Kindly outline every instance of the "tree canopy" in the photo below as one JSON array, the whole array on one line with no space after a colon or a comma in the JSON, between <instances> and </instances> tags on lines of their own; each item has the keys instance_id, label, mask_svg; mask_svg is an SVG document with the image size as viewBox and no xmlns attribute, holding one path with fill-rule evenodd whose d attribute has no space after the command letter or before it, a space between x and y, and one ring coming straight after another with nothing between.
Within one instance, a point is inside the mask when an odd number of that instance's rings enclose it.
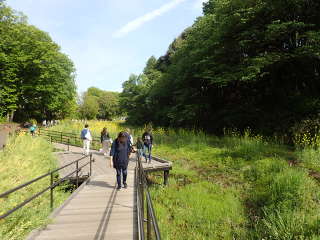
<instances>
[{"instance_id":1,"label":"tree canopy","mask_svg":"<svg viewBox=\"0 0 320 240\"><path fill-rule=\"evenodd\" d=\"M50 37L47 33L40 30L34 26L28 24L26 16L15 11L6 5L4 1L0 1L0 115L7 116L17 121L24 121L31 118L39 120L48 119L61 119L69 116L75 108L76 102L75 70L72 62L69 57L61 52L60 48Z\"/></svg>"},{"instance_id":2,"label":"tree canopy","mask_svg":"<svg viewBox=\"0 0 320 240\"><path fill-rule=\"evenodd\" d=\"M111 120L115 118L120 116L122 113L119 106L119 93L115 92L106 91L93 87L91 87L83 94L80 102L79 109L80 118L85 119L96 119Z\"/></svg>"},{"instance_id":3,"label":"tree canopy","mask_svg":"<svg viewBox=\"0 0 320 240\"><path fill-rule=\"evenodd\" d=\"M191 127L201 128L218 133L225 127L242 129L249 127L263 133L270 134L276 132L287 133L294 124L308 117L316 116L320 111L320 2L316 0L288 0L284 1L272 0L210 0L203 5L204 16L197 19L193 25L185 30L170 46L166 54L158 59L150 58L142 74L138 76L133 75L124 83L121 98L122 105L129 114L128 119L134 123L145 123L150 122L164 126Z\"/></svg>"}]
</instances>

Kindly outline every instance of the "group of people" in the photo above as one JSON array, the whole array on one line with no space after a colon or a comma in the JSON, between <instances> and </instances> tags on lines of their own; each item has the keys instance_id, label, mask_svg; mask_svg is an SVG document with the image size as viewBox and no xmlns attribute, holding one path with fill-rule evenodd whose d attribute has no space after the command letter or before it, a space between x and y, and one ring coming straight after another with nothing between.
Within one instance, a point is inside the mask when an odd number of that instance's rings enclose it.
<instances>
[{"instance_id":1,"label":"group of people","mask_svg":"<svg viewBox=\"0 0 320 240\"><path fill-rule=\"evenodd\" d=\"M105 127L101 132L101 141L102 147L101 151L105 156L110 155L110 167L116 168L117 188L119 191L122 187L127 188L127 170L131 153L136 152L139 159L145 156L145 161L151 163L152 157L152 153L153 137L150 129L148 129L143 133L142 137L138 137L136 143L134 143L133 137L129 129L120 132L115 140L113 142L109 133ZM83 141L83 153L88 156L90 152L90 143L92 140L92 136L87 123L84 128L81 132L81 138Z\"/></svg>"}]
</instances>

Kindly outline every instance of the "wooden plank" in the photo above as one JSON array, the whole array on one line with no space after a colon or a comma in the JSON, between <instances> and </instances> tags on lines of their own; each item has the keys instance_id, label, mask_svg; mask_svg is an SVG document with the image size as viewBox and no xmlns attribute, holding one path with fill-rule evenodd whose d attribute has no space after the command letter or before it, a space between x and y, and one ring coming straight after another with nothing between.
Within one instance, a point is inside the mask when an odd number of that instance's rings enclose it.
<instances>
[{"instance_id":1,"label":"wooden plank","mask_svg":"<svg viewBox=\"0 0 320 240\"><path fill-rule=\"evenodd\" d=\"M127 189L116 190L116 174L114 168L108 168L106 163L110 160L101 155L93 154L96 160L93 166L94 175L90 181L68 202L52 220L52 222L36 236L32 239L38 240L47 239L64 240L83 239L88 240L101 239L112 239L116 240L125 239L136 239L137 230L136 227L136 207L135 203L134 172L135 165L134 161L130 161L128 169ZM74 149L71 151L79 151L66 154L60 154L63 156L61 164L65 163L79 156L80 148ZM68 159L67 155L70 155L70 159Z\"/></svg>"},{"instance_id":2,"label":"wooden plank","mask_svg":"<svg viewBox=\"0 0 320 240\"><path fill-rule=\"evenodd\" d=\"M108 239L109 240L136 239L137 235L137 224L135 196L134 170L136 165L135 159L130 159L128 170L128 188L116 191L116 174L114 169L108 167L110 159L96 151L92 151L95 161L93 164L93 175L88 183L85 185L69 199L65 203L52 220L52 223L46 226L46 228L38 232L38 234L28 238L28 240L100 240ZM82 157L82 149L78 147L69 146L70 151L57 153L59 160L59 165L62 166ZM172 163L155 157L150 164L143 162L143 166L146 172L155 171L167 171L172 169ZM75 166L71 166L59 172L60 178L75 170ZM56 148L66 150L68 146L61 144L55 144ZM90 171L87 165L81 172L82 175ZM88 160L83 160L81 165Z\"/></svg>"}]
</instances>

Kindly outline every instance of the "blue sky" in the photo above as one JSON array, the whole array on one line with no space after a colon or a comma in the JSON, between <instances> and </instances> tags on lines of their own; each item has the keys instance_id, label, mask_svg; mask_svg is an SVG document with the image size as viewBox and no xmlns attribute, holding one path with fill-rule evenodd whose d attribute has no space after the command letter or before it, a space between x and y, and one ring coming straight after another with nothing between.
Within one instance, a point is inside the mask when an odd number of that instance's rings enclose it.
<instances>
[{"instance_id":1,"label":"blue sky","mask_svg":"<svg viewBox=\"0 0 320 240\"><path fill-rule=\"evenodd\" d=\"M170 43L187 27L191 25L202 12L201 8L203 0L87 0L7 0L7 4L16 10L24 12L28 17L30 23L49 33L53 40L59 44L64 52L74 61L77 72L76 81L79 93L85 91L88 87L93 86L112 91L121 91L121 84L127 80L131 73L139 74L143 69L148 58L153 55L159 57L165 53Z\"/></svg>"}]
</instances>

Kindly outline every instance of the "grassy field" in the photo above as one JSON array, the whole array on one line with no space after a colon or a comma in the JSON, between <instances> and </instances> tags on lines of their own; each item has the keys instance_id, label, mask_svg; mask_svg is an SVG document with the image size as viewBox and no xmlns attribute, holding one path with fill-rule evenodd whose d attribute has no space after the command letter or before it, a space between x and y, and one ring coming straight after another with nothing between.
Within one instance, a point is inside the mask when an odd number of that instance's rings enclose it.
<instances>
[{"instance_id":1,"label":"grassy field","mask_svg":"<svg viewBox=\"0 0 320 240\"><path fill-rule=\"evenodd\" d=\"M53 154L53 147L46 141L41 138L33 138L30 136L20 136L11 139L4 150L0 152L0 193L10 189L45 173L52 169L56 169L57 161ZM47 218L51 211L50 209L49 192L36 199L0 222L0 240L23 240L29 232L44 225L48 222ZM50 176L33 184L10 195L4 199L0 199L0 214L4 213L34 194L49 186L50 182ZM59 206L70 194L64 191L63 186L56 188L54 192L55 207Z\"/></svg>"},{"instance_id":2,"label":"grassy field","mask_svg":"<svg viewBox=\"0 0 320 240\"><path fill-rule=\"evenodd\" d=\"M234 133L223 137L208 136L204 133L195 131L154 129L153 133L155 140L154 153L174 163L169 186L165 187L161 185L162 175L155 174L150 176L153 183L151 190L158 217L163 239L174 240L194 239L198 240L239 239L271 239L278 240L305 239L320 240L320 186L310 172L319 170L319 150L314 148L307 148L294 151L291 147L265 141L261 136L251 136L248 132L242 136ZM118 123L93 121L89 123L93 132L97 135L105 125L115 137L118 131L125 129L123 125ZM56 127L58 131L70 130L79 132L83 124L77 124L70 122L66 122ZM141 135L143 130L137 128L132 130L135 137Z\"/></svg>"}]
</instances>

